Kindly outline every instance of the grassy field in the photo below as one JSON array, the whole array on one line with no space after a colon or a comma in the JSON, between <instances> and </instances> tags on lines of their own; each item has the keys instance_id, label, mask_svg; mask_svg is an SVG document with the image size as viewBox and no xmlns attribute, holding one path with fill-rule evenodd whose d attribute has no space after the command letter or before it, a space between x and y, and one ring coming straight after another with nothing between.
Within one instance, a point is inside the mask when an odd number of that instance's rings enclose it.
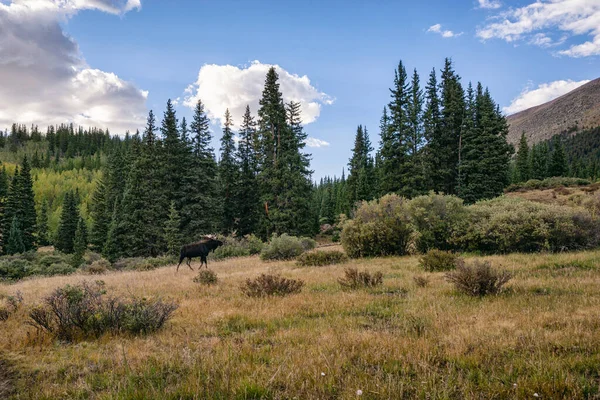
<instances>
[{"instance_id":1,"label":"grassy field","mask_svg":"<svg viewBox=\"0 0 600 400\"><path fill-rule=\"evenodd\" d=\"M441 273L423 273L416 257L357 260L338 266L299 268L292 262L263 263L256 257L229 260L210 264L220 279L216 286L208 287L191 282L196 273L184 267L177 275L173 266L145 272L117 272L98 277L80 275L32 279L0 287L0 293L7 296L21 290L26 305L0 325L0 394L14 399L55 399L59 398L96 399L269 399L395 399L594 398L599 397L600 371L600 251L554 255L514 255L487 257L493 264L515 274L503 295L475 299L456 293ZM181 304L173 319L158 333L144 337L105 336L95 340L66 344L50 340L27 325L27 309L57 287L85 280L103 279L110 293L175 299ZM307 282L301 294L280 298L255 299L244 297L238 289L243 280L267 271ZM366 290L342 291L337 281L347 266L384 272L384 287ZM425 275L430 281L427 287L417 287L412 278Z\"/></svg>"}]
</instances>

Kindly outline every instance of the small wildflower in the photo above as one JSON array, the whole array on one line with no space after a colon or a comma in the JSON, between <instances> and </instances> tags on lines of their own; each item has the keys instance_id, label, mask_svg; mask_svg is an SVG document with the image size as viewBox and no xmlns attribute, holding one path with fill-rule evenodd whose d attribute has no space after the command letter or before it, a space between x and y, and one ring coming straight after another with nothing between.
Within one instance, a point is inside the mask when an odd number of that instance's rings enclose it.
<instances>
[{"instance_id":1,"label":"small wildflower","mask_svg":"<svg viewBox=\"0 0 600 400\"><path fill-rule=\"evenodd\" d=\"M534 396L535 397L539 397L539 394L538 393L534 393L533 397Z\"/></svg>"},{"instance_id":2,"label":"small wildflower","mask_svg":"<svg viewBox=\"0 0 600 400\"><path fill-rule=\"evenodd\" d=\"M362 390L358 389L356 392L356 394L357 396L361 396L363 394Z\"/></svg>"},{"instance_id":3,"label":"small wildflower","mask_svg":"<svg viewBox=\"0 0 600 400\"><path fill-rule=\"evenodd\" d=\"M515 387L516 389L517 385L516 382L515 384L514 382L513 387Z\"/></svg>"},{"instance_id":4,"label":"small wildflower","mask_svg":"<svg viewBox=\"0 0 600 400\"><path fill-rule=\"evenodd\" d=\"M325 376L325 373L323 372L321 372L321 376Z\"/></svg>"}]
</instances>

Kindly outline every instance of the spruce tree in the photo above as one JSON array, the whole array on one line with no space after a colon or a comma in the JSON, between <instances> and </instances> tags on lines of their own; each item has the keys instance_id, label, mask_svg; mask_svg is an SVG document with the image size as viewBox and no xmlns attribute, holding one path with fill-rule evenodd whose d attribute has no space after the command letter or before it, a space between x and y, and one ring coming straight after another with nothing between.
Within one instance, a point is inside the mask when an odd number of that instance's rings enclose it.
<instances>
[{"instance_id":1,"label":"spruce tree","mask_svg":"<svg viewBox=\"0 0 600 400\"><path fill-rule=\"evenodd\" d=\"M90 240L94 250L98 251L102 251L107 238L110 221L110 215L107 211L107 206L108 206L106 197L107 193L107 188L104 182L106 171L103 176L98 180L92 197L92 201L90 207L90 213L93 222L91 231Z\"/></svg>"},{"instance_id":2,"label":"spruce tree","mask_svg":"<svg viewBox=\"0 0 600 400\"><path fill-rule=\"evenodd\" d=\"M237 193L238 189L237 185L238 181L238 165L235 156L235 150L234 134L232 130L233 122L229 111L227 108L224 119L223 133L221 139L219 170L219 175L221 187L223 212L223 220L221 226L223 232L228 234L234 231L238 214L237 203L235 197Z\"/></svg>"},{"instance_id":3,"label":"spruce tree","mask_svg":"<svg viewBox=\"0 0 600 400\"><path fill-rule=\"evenodd\" d=\"M164 184L164 167L161 162L161 148L156 136L155 118L151 110L150 111L139 154L131 167L120 206L122 210L122 231L124 235L121 239L123 250L122 255L132 257L139 257L158 256L166 250L163 228L168 216L168 199Z\"/></svg>"},{"instance_id":4,"label":"spruce tree","mask_svg":"<svg viewBox=\"0 0 600 400\"><path fill-rule=\"evenodd\" d=\"M185 201L185 188L183 183L188 173L190 155L186 147L186 143L181 138L175 111L171 101L172 100L168 100L167 107L163 117L162 124L160 129L162 134L162 148L160 154L162 170L159 179L162 179L164 187L169 203L173 201L179 213L183 209Z\"/></svg>"},{"instance_id":5,"label":"spruce tree","mask_svg":"<svg viewBox=\"0 0 600 400\"><path fill-rule=\"evenodd\" d=\"M235 199L237 203L236 208L239 213L239 217L236 227L237 234L241 236L256 232L260 209L260 193L257 184L257 173L258 163L256 151L256 124L251 114L249 106L247 105L239 134L240 138L236 155L240 169L239 184Z\"/></svg>"},{"instance_id":6,"label":"spruce tree","mask_svg":"<svg viewBox=\"0 0 600 400\"><path fill-rule=\"evenodd\" d=\"M6 253L6 247L10 237L10 232L13 224L13 220L15 217L19 220L21 213L20 214L21 182L21 177L19 167L17 166L14 174L10 181L9 187L4 206L3 221L3 235L2 239L3 247L3 252ZM22 232L20 226L20 221L18 221L19 225L19 230ZM21 234L21 242L22 240L22 233Z\"/></svg>"},{"instance_id":7,"label":"spruce tree","mask_svg":"<svg viewBox=\"0 0 600 400\"><path fill-rule=\"evenodd\" d=\"M76 268L80 266L83 262L85 253L88 243L87 226L83 218L79 217L74 239L73 248L74 255L73 258L73 266Z\"/></svg>"},{"instance_id":8,"label":"spruce tree","mask_svg":"<svg viewBox=\"0 0 600 400\"><path fill-rule=\"evenodd\" d=\"M548 176L553 177L561 177L566 176L568 171L568 167L565 153L563 144L560 138L560 136L556 136L553 143L553 149L550 157L550 161L548 167Z\"/></svg>"},{"instance_id":9,"label":"spruce tree","mask_svg":"<svg viewBox=\"0 0 600 400\"><path fill-rule=\"evenodd\" d=\"M356 132L354 144L351 157L348 164L349 168L349 175L347 181L347 193L350 204L352 208L358 202L364 200L370 200L372 191L369 187L372 176L369 176L369 171L373 169L372 164L372 160L369 155L372 150L366 129L359 125Z\"/></svg>"},{"instance_id":10,"label":"spruce tree","mask_svg":"<svg viewBox=\"0 0 600 400\"><path fill-rule=\"evenodd\" d=\"M30 167L28 161L27 156L24 156L20 176L19 210L18 215L23 235L23 243L26 251L34 250L35 246L37 216L35 208L35 198L33 190L33 183L30 172Z\"/></svg>"},{"instance_id":11,"label":"spruce tree","mask_svg":"<svg viewBox=\"0 0 600 400\"><path fill-rule=\"evenodd\" d=\"M67 192L65 196L55 243L55 247L60 251L67 254L73 253L74 249L74 242L80 216L76 204L75 198L73 192Z\"/></svg>"},{"instance_id":12,"label":"spruce tree","mask_svg":"<svg viewBox=\"0 0 600 400\"><path fill-rule=\"evenodd\" d=\"M167 244L167 255L175 257L179 255L179 251L182 245L182 240L180 230L180 225L181 223L179 215L174 202L171 202L169 210L169 217L165 225L165 236Z\"/></svg>"},{"instance_id":13,"label":"spruce tree","mask_svg":"<svg viewBox=\"0 0 600 400\"><path fill-rule=\"evenodd\" d=\"M530 153L525 132L523 132L519 143L519 147L516 156L516 166L517 170L518 182L525 182L530 179L531 174L530 165Z\"/></svg>"},{"instance_id":14,"label":"spruce tree","mask_svg":"<svg viewBox=\"0 0 600 400\"><path fill-rule=\"evenodd\" d=\"M425 90L425 109L423 115L423 120L424 138L427 144L423 150L423 155L425 167L425 187L429 189L433 189L438 181L435 171L440 162L435 157L440 152L441 140L441 118L440 103L436 72L435 67L431 72Z\"/></svg>"},{"instance_id":15,"label":"spruce tree","mask_svg":"<svg viewBox=\"0 0 600 400\"><path fill-rule=\"evenodd\" d=\"M533 144L531 155L531 178L534 179L542 180L547 177L549 160L549 153L547 143L544 143Z\"/></svg>"},{"instance_id":16,"label":"spruce tree","mask_svg":"<svg viewBox=\"0 0 600 400\"><path fill-rule=\"evenodd\" d=\"M409 120L409 125L407 139L407 147L408 153L407 162L410 173L407 177L405 186L401 192L408 197L413 197L420 194L426 193L424 164L423 155L424 138L423 125L423 93L420 87L420 79L416 69L414 69L410 90L409 100L407 106L407 112Z\"/></svg>"},{"instance_id":17,"label":"spruce tree","mask_svg":"<svg viewBox=\"0 0 600 400\"><path fill-rule=\"evenodd\" d=\"M180 212L181 222L181 231L184 238L187 242L198 239L203 235L221 231L222 211L218 177L218 166L215 159L214 151L211 145L212 136L209 129L209 120L205 112L202 102L198 100L190 128L191 143L187 147L191 153L186 170L187 174L184 180L184 201Z\"/></svg>"},{"instance_id":18,"label":"spruce tree","mask_svg":"<svg viewBox=\"0 0 600 400\"><path fill-rule=\"evenodd\" d=\"M38 218L38 224L37 222L38 232L37 241L39 246L46 246L50 244L49 238L48 225L48 200L44 199L40 207L40 212Z\"/></svg>"},{"instance_id":19,"label":"spruce tree","mask_svg":"<svg viewBox=\"0 0 600 400\"><path fill-rule=\"evenodd\" d=\"M11 255L25 252L25 246L23 242L23 234L18 217L14 215L11 225L5 249L5 254Z\"/></svg>"}]
</instances>

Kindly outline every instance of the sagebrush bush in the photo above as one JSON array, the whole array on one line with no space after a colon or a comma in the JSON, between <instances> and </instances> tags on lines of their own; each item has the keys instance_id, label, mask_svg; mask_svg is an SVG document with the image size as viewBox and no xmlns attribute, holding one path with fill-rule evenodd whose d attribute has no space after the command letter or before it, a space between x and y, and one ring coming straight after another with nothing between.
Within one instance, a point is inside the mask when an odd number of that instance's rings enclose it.
<instances>
[{"instance_id":1,"label":"sagebrush bush","mask_svg":"<svg viewBox=\"0 0 600 400\"><path fill-rule=\"evenodd\" d=\"M313 249L316 248L317 244L317 243L314 239L306 237L301 237L300 240L302 247L305 250L303 251L308 251Z\"/></svg>"},{"instance_id":2,"label":"sagebrush bush","mask_svg":"<svg viewBox=\"0 0 600 400\"><path fill-rule=\"evenodd\" d=\"M301 266L322 266L335 264L344 263L348 261L348 256L344 253L340 251L334 250L329 251L317 250L318 251L309 252L301 254L297 259L297 264Z\"/></svg>"},{"instance_id":3,"label":"sagebrush bush","mask_svg":"<svg viewBox=\"0 0 600 400\"><path fill-rule=\"evenodd\" d=\"M479 202L469 207L469 212L466 217L456 225L452 239L455 245L462 250L489 253L528 252L576 250L596 247L600 241L600 224L592 219L591 215L584 210L561 206L533 202L519 198L507 197L500 197L495 199Z\"/></svg>"},{"instance_id":4,"label":"sagebrush bush","mask_svg":"<svg viewBox=\"0 0 600 400\"><path fill-rule=\"evenodd\" d=\"M430 281L429 278L428 278L424 276L414 276L413 279L414 283L419 287L426 287L428 286Z\"/></svg>"},{"instance_id":5,"label":"sagebrush bush","mask_svg":"<svg viewBox=\"0 0 600 400\"><path fill-rule=\"evenodd\" d=\"M305 250L302 239L285 234L279 235L281 236L273 235L269 243L263 247L260 256L262 260L290 260L295 258L304 252Z\"/></svg>"},{"instance_id":6,"label":"sagebrush bush","mask_svg":"<svg viewBox=\"0 0 600 400\"><path fill-rule=\"evenodd\" d=\"M453 283L456 289L461 292L471 296L484 296L490 294L497 294L501 292L504 286L511 278L511 273L504 271L498 271L492 268L490 262L483 262L475 260L472 264L468 265L463 262L459 263L455 270L446 274L446 278L449 282Z\"/></svg>"},{"instance_id":7,"label":"sagebrush bush","mask_svg":"<svg viewBox=\"0 0 600 400\"><path fill-rule=\"evenodd\" d=\"M533 179L526 182L516 184L512 184L508 186L505 190L505 192L513 192L521 190L548 189L563 187L583 186L588 185L592 182L586 179L567 177L552 177L541 180Z\"/></svg>"},{"instance_id":8,"label":"sagebrush bush","mask_svg":"<svg viewBox=\"0 0 600 400\"><path fill-rule=\"evenodd\" d=\"M214 285L218 282L218 278L215 272L211 270L207 269L200 269L200 270L197 276L193 278L193 282L208 285Z\"/></svg>"},{"instance_id":9,"label":"sagebrush bush","mask_svg":"<svg viewBox=\"0 0 600 400\"><path fill-rule=\"evenodd\" d=\"M34 307L29 313L30 319L29 323L39 329L54 335L59 339L71 341L79 337L97 337L107 332L118 333L126 332L135 334L152 332L160 329L178 307L175 302L165 302L160 299L150 300L133 297L127 300L116 297L106 296L103 281L97 281L93 284L82 282L76 285L68 285L56 289L48 296L44 300L43 304Z\"/></svg>"},{"instance_id":10,"label":"sagebrush bush","mask_svg":"<svg viewBox=\"0 0 600 400\"><path fill-rule=\"evenodd\" d=\"M3 297L0 298L0 322L5 321L21 307L23 303L23 297L20 291L16 291L18 292L14 295Z\"/></svg>"},{"instance_id":11,"label":"sagebrush bush","mask_svg":"<svg viewBox=\"0 0 600 400\"><path fill-rule=\"evenodd\" d=\"M99 275L107 273L111 268L112 266L110 262L107 260L102 258L92 262L91 264L84 267L84 271L89 274L94 275Z\"/></svg>"},{"instance_id":12,"label":"sagebrush bush","mask_svg":"<svg viewBox=\"0 0 600 400\"><path fill-rule=\"evenodd\" d=\"M364 257L398 255L404 255L408 253L409 244L413 230L410 222L406 200L394 194L389 194L380 199L367 202L362 202L356 210L354 219L344 222L341 237L341 241L345 251L351 258Z\"/></svg>"},{"instance_id":13,"label":"sagebrush bush","mask_svg":"<svg viewBox=\"0 0 600 400\"><path fill-rule=\"evenodd\" d=\"M118 270L126 270L143 271L152 270L164 266L176 263L176 258L169 256L161 256L163 257L147 258L140 257L124 258L120 259L116 261L112 264L113 269Z\"/></svg>"},{"instance_id":14,"label":"sagebrush bush","mask_svg":"<svg viewBox=\"0 0 600 400\"><path fill-rule=\"evenodd\" d=\"M447 251L433 249L430 250L420 258L420 266L427 271L431 272L442 271L446 271L450 270L455 269L457 265L460 261L460 258L457 254Z\"/></svg>"},{"instance_id":15,"label":"sagebrush bush","mask_svg":"<svg viewBox=\"0 0 600 400\"><path fill-rule=\"evenodd\" d=\"M251 297L280 296L286 296L284 295L299 293L304 285L304 281L285 278L278 275L262 274L254 279L248 279L239 287L244 295Z\"/></svg>"},{"instance_id":16,"label":"sagebrush bush","mask_svg":"<svg viewBox=\"0 0 600 400\"><path fill-rule=\"evenodd\" d=\"M415 244L417 251L424 253L431 249L451 250L453 246L450 241L454 228L458 222L464 219L468 211L462 200L455 196L441 195L431 193L428 195L419 196L409 201L408 206L408 211L411 223L415 231Z\"/></svg>"},{"instance_id":17,"label":"sagebrush bush","mask_svg":"<svg viewBox=\"0 0 600 400\"><path fill-rule=\"evenodd\" d=\"M371 273L367 271L358 271L358 269L352 268L348 268L344 270L344 277L338 279L339 284L345 289L354 289L375 287L381 285L383 282L383 274L380 272Z\"/></svg>"}]
</instances>

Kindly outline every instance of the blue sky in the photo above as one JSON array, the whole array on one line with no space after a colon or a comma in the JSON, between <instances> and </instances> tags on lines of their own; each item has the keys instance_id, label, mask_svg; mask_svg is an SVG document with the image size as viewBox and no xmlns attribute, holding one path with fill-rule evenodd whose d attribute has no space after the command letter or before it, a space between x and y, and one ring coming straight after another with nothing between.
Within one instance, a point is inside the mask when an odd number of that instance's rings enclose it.
<instances>
[{"instance_id":1,"label":"blue sky","mask_svg":"<svg viewBox=\"0 0 600 400\"><path fill-rule=\"evenodd\" d=\"M64 53L65 65L75 64L77 87L89 95L65 103L61 110L54 102L38 107L39 93L35 87L43 84L41 66L31 70L32 95L20 90L17 98L21 105L33 104L29 108L0 104L0 125L10 120L27 123L54 119L69 119L77 123L94 122L111 126L114 133L136 123L149 108L162 115L167 98L176 99L179 117L192 115L189 106L197 97L206 97L216 114L230 102L239 102L255 93L256 80L264 64L277 64L287 74L297 100L313 104L307 118L315 121L304 126L309 136L329 144L310 148L316 177L339 174L348 161L357 124L367 125L374 143L378 143L378 124L383 106L388 102L395 67L401 58L409 71L417 67L423 86L432 68L440 69L445 57L452 57L464 82L479 81L488 86L497 102L510 113L546 101L599 76L600 32L600 0L502 1L480 0L432 1L320 1L298 2L262 1L64 0L0 0L0 30L41 41L35 53L52 52L57 68L62 67L60 55ZM22 24L29 21L40 25L58 23L67 42L58 33L55 41L36 35L35 28L19 35ZM12 80L16 70L0 61L0 87ZM16 43L16 59L32 54L29 41ZM70 91L58 85L51 90L54 96L74 97ZM10 48L0 38L0 60ZM219 121L215 119L215 148L220 136ZM65 67L64 79L72 84L73 78ZM213 66L204 70L203 78L199 80L199 70L206 65ZM70 49L68 41L78 46L77 50ZM245 74L253 64L256 72ZM3 18L14 23L2 25Z\"/></svg>"}]
</instances>

